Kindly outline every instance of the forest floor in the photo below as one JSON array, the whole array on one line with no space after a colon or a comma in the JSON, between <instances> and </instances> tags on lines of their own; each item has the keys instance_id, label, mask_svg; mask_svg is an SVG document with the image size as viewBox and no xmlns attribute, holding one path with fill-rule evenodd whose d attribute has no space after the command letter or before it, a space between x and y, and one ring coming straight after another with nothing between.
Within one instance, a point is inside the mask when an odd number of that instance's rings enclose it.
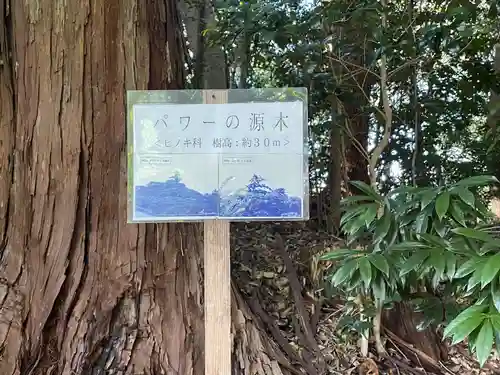
<instances>
[{"instance_id":1,"label":"forest floor","mask_svg":"<svg viewBox=\"0 0 500 375\"><path fill-rule=\"evenodd\" d=\"M331 249L342 247L342 240L323 232L309 229L302 223L256 224L237 223L232 225L232 254L233 280L249 302L250 308L261 321L264 328L287 357L294 359L292 367L305 369L308 374L343 374L376 375L380 374L403 375L439 375L500 374L500 358L494 357L481 369L466 347L460 345L449 348L449 357L446 363L435 362L433 371L426 370L422 367L418 351L412 358L408 358L408 345L403 339L391 334L384 336L387 353L385 358L380 359L370 344L371 353L368 358L362 358L354 334L342 333L338 325L347 302L337 297L324 298L324 291L320 286L328 271L329 263L318 261L317 257Z\"/></svg>"}]
</instances>

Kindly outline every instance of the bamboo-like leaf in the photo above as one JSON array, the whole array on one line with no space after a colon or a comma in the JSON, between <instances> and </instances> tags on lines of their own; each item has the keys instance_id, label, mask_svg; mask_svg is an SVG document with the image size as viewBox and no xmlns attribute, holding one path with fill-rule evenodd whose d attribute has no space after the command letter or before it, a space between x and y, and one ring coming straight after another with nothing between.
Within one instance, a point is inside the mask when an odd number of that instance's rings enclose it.
<instances>
[{"instance_id":1,"label":"bamboo-like leaf","mask_svg":"<svg viewBox=\"0 0 500 375\"><path fill-rule=\"evenodd\" d=\"M424 261L428 258L430 254L429 251L421 250L417 250L419 251L414 252L402 265L400 269L400 276L403 276L412 271L417 270L417 268L421 266Z\"/></svg>"},{"instance_id":2,"label":"bamboo-like leaf","mask_svg":"<svg viewBox=\"0 0 500 375\"><path fill-rule=\"evenodd\" d=\"M465 187L461 188L457 191L460 198L463 202L470 206L474 208L475 206L475 199L474 195L470 190Z\"/></svg>"},{"instance_id":3,"label":"bamboo-like leaf","mask_svg":"<svg viewBox=\"0 0 500 375\"><path fill-rule=\"evenodd\" d=\"M438 191L434 189L431 190L423 194L421 200L421 207L422 211L424 209L434 200L438 193Z\"/></svg>"},{"instance_id":4,"label":"bamboo-like leaf","mask_svg":"<svg viewBox=\"0 0 500 375\"><path fill-rule=\"evenodd\" d=\"M336 287L338 286L347 280L354 272L358 267L358 261L355 259L347 262L339 268L332 278L332 284Z\"/></svg>"},{"instance_id":5,"label":"bamboo-like leaf","mask_svg":"<svg viewBox=\"0 0 500 375\"><path fill-rule=\"evenodd\" d=\"M446 192L441 193L436 200L435 208L436 212L437 215L440 220L442 220L448 211L450 203L450 194L448 191L444 191Z\"/></svg>"},{"instance_id":6,"label":"bamboo-like leaf","mask_svg":"<svg viewBox=\"0 0 500 375\"><path fill-rule=\"evenodd\" d=\"M491 184L499 182L497 178L493 176L483 175L481 176L475 176L463 179L455 184L457 186L464 186L468 187L477 186L482 186Z\"/></svg>"},{"instance_id":7,"label":"bamboo-like leaf","mask_svg":"<svg viewBox=\"0 0 500 375\"><path fill-rule=\"evenodd\" d=\"M391 218L392 216L390 212L384 212L383 216L377 221L376 229L375 230L373 242L375 243L379 243L388 233L390 228L391 222Z\"/></svg>"},{"instance_id":8,"label":"bamboo-like leaf","mask_svg":"<svg viewBox=\"0 0 500 375\"><path fill-rule=\"evenodd\" d=\"M483 367L486 361L489 357L491 353L494 338L493 333L493 328L491 323L489 319L485 319L482 326L476 339L475 345L476 353L480 366Z\"/></svg>"},{"instance_id":9,"label":"bamboo-like leaf","mask_svg":"<svg viewBox=\"0 0 500 375\"><path fill-rule=\"evenodd\" d=\"M472 305L463 311L454 319L448 325L444 330L443 334L444 338L456 333L454 333L460 325L469 320L475 316L479 316L482 317L482 314L485 310L487 306L483 305Z\"/></svg>"},{"instance_id":10,"label":"bamboo-like leaf","mask_svg":"<svg viewBox=\"0 0 500 375\"><path fill-rule=\"evenodd\" d=\"M368 288L371 282L372 276L372 268L371 264L367 258L365 257L359 259L359 268L361 276L362 279L365 284L366 288Z\"/></svg>"},{"instance_id":11,"label":"bamboo-like leaf","mask_svg":"<svg viewBox=\"0 0 500 375\"><path fill-rule=\"evenodd\" d=\"M346 205L354 203L363 202L373 202L374 198L370 196L366 196L357 195L353 196L350 196L345 198L340 201L341 205Z\"/></svg>"},{"instance_id":12,"label":"bamboo-like leaf","mask_svg":"<svg viewBox=\"0 0 500 375\"><path fill-rule=\"evenodd\" d=\"M493 280L497 275L500 270L500 253L497 253L486 260L484 265L482 269L481 278L481 288L483 288Z\"/></svg>"},{"instance_id":13,"label":"bamboo-like leaf","mask_svg":"<svg viewBox=\"0 0 500 375\"><path fill-rule=\"evenodd\" d=\"M494 238L487 233L483 231L477 229L469 228L453 228L452 231L454 233L468 238L480 240L486 242L495 242Z\"/></svg>"},{"instance_id":14,"label":"bamboo-like leaf","mask_svg":"<svg viewBox=\"0 0 500 375\"><path fill-rule=\"evenodd\" d=\"M477 259L469 259L469 260L462 264L456 272L455 274L455 278L461 278L466 276L470 274L475 271L479 262Z\"/></svg>"},{"instance_id":15,"label":"bamboo-like leaf","mask_svg":"<svg viewBox=\"0 0 500 375\"><path fill-rule=\"evenodd\" d=\"M381 202L382 198L372 187L365 183L361 181L351 181L350 183L360 190L361 191L362 191L366 194L374 198L376 201Z\"/></svg>"},{"instance_id":16,"label":"bamboo-like leaf","mask_svg":"<svg viewBox=\"0 0 500 375\"><path fill-rule=\"evenodd\" d=\"M372 254L368 256L368 260L379 270L384 274L389 277L389 265L386 259L383 255L379 254Z\"/></svg>"}]
</instances>

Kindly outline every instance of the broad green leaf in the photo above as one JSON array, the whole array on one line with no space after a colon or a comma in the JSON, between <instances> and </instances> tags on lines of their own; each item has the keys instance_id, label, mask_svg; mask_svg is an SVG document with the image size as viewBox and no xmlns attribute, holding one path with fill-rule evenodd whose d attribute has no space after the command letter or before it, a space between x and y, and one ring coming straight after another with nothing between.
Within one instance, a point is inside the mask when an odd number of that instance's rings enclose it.
<instances>
[{"instance_id":1,"label":"broad green leaf","mask_svg":"<svg viewBox=\"0 0 500 375\"><path fill-rule=\"evenodd\" d=\"M365 223L366 226L368 227L373 221L377 215L377 211L379 207L377 204L371 204L367 209L367 210L363 216Z\"/></svg>"},{"instance_id":2,"label":"broad green leaf","mask_svg":"<svg viewBox=\"0 0 500 375\"><path fill-rule=\"evenodd\" d=\"M441 193L436 200L435 206L435 210L437 215L440 220L442 220L448 211L450 202L450 194L448 191L444 191L446 192Z\"/></svg>"},{"instance_id":3,"label":"broad green leaf","mask_svg":"<svg viewBox=\"0 0 500 375\"><path fill-rule=\"evenodd\" d=\"M353 219L355 217L365 212L366 208L365 204L357 206L350 207L344 214L343 213L340 223L341 227L342 226Z\"/></svg>"},{"instance_id":4,"label":"broad green leaf","mask_svg":"<svg viewBox=\"0 0 500 375\"><path fill-rule=\"evenodd\" d=\"M412 271L417 269L429 256L430 255L429 251L421 250L419 250L412 254L403 264L400 269L400 276L403 276Z\"/></svg>"},{"instance_id":5,"label":"broad green leaf","mask_svg":"<svg viewBox=\"0 0 500 375\"><path fill-rule=\"evenodd\" d=\"M333 276L331 281L334 286L336 287L346 281L346 279L350 277L358 267L358 261L355 259L347 262L339 268L335 274Z\"/></svg>"},{"instance_id":6,"label":"broad green leaf","mask_svg":"<svg viewBox=\"0 0 500 375\"><path fill-rule=\"evenodd\" d=\"M468 187L475 186L481 186L499 182L497 178L493 176L490 176L484 175L482 176L475 176L463 179L455 184L457 186L464 186Z\"/></svg>"},{"instance_id":7,"label":"broad green leaf","mask_svg":"<svg viewBox=\"0 0 500 375\"><path fill-rule=\"evenodd\" d=\"M349 292L359 287L362 281L361 275L358 268L342 283L342 288Z\"/></svg>"},{"instance_id":8,"label":"broad green leaf","mask_svg":"<svg viewBox=\"0 0 500 375\"><path fill-rule=\"evenodd\" d=\"M440 237L444 237L447 234L448 228L442 221L437 220L433 220L433 227L436 232Z\"/></svg>"},{"instance_id":9,"label":"broad green leaf","mask_svg":"<svg viewBox=\"0 0 500 375\"><path fill-rule=\"evenodd\" d=\"M422 210L426 208L435 198L437 196L438 192L438 191L434 189L430 191L423 194L421 200L421 208Z\"/></svg>"},{"instance_id":10,"label":"broad green leaf","mask_svg":"<svg viewBox=\"0 0 500 375\"><path fill-rule=\"evenodd\" d=\"M417 216L416 220L415 225L416 223L416 229L417 233L424 233L427 231L428 223L428 216L426 212L422 212Z\"/></svg>"},{"instance_id":11,"label":"broad green leaf","mask_svg":"<svg viewBox=\"0 0 500 375\"><path fill-rule=\"evenodd\" d=\"M468 205L472 207L475 207L475 199L474 195L470 190L465 187L464 188L460 188L458 191L458 194L461 200Z\"/></svg>"},{"instance_id":12,"label":"broad green leaf","mask_svg":"<svg viewBox=\"0 0 500 375\"><path fill-rule=\"evenodd\" d=\"M430 234L424 233L419 234L419 236L426 242L434 247L445 249L447 249L449 244L448 241L446 241L440 237Z\"/></svg>"},{"instance_id":13,"label":"broad green leaf","mask_svg":"<svg viewBox=\"0 0 500 375\"><path fill-rule=\"evenodd\" d=\"M485 318L483 314L479 314L477 315L471 316L468 320L464 321L453 330L452 335L453 336L451 345L454 345L462 341L483 322Z\"/></svg>"},{"instance_id":14,"label":"broad green leaf","mask_svg":"<svg viewBox=\"0 0 500 375\"><path fill-rule=\"evenodd\" d=\"M435 280L438 281L443 277L446 265L446 262L445 253L441 251L437 251L436 249L431 251L430 250L431 255L428 261L431 264L435 271L436 277L439 280Z\"/></svg>"},{"instance_id":15,"label":"broad green leaf","mask_svg":"<svg viewBox=\"0 0 500 375\"><path fill-rule=\"evenodd\" d=\"M446 274L451 281L454 278L456 270L456 264L457 260L456 256L452 253L448 252L445 252L446 260Z\"/></svg>"},{"instance_id":16,"label":"broad green leaf","mask_svg":"<svg viewBox=\"0 0 500 375\"><path fill-rule=\"evenodd\" d=\"M341 205L347 205L353 203L362 202L369 201L367 202L371 202L373 201L373 197L369 196L365 196L357 195L355 196L350 196L345 198L340 201Z\"/></svg>"},{"instance_id":17,"label":"broad green leaf","mask_svg":"<svg viewBox=\"0 0 500 375\"><path fill-rule=\"evenodd\" d=\"M394 251L404 251L422 249L429 249L430 247L426 244L420 242L412 241L406 241L408 242L403 242L396 244L395 244L389 248L389 250Z\"/></svg>"},{"instance_id":18,"label":"broad green leaf","mask_svg":"<svg viewBox=\"0 0 500 375\"><path fill-rule=\"evenodd\" d=\"M377 223L374 235L374 243L378 243L379 242L388 234L390 228L391 222L391 217L392 217L391 213L386 211L383 215L377 222Z\"/></svg>"},{"instance_id":19,"label":"broad green leaf","mask_svg":"<svg viewBox=\"0 0 500 375\"><path fill-rule=\"evenodd\" d=\"M460 224L465 227L466 226L464 213L463 212L456 202L453 202L452 200L450 207L450 212L452 217Z\"/></svg>"},{"instance_id":20,"label":"broad green leaf","mask_svg":"<svg viewBox=\"0 0 500 375\"><path fill-rule=\"evenodd\" d=\"M481 280L481 288L490 283L497 275L500 270L500 253L498 253L493 256L489 257L486 261L482 269Z\"/></svg>"},{"instance_id":21,"label":"broad green leaf","mask_svg":"<svg viewBox=\"0 0 500 375\"><path fill-rule=\"evenodd\" d=\"M362 191L366 194L372 197L377 201L381 202L382 200L381 196L370 186L367 184L361 181L351 181L350 183L360 190L361 191Z\"/></svg>"},{"instance_id":22,"label":"broad green leaf","mask_svg":"<svg viewBox=\"0 0 500 375\"><path fill-rule=\"evenodd\" d=\"M365 227L365 220L364 215L359 215L356 219L349 222L345 224L344 229L348 234L352 236L361 229Z\"/></svg>"},{"instance_id":23,"label":"broad green leaf","mask_svg":"<svg viewBox=\"0 0 500 375\"><path fill-rule=\"evenodd\" d=\"M368 260L379 270L387 276L389 276L389 265L386 259L383 255L379 254L372 254L368 256Z\"/></svg>"},{"instance_id":24,"label":"broad green leaf","mask_svg":"<svg viewBox=\"0 0 500 375\"><path fill-rule=\"evenodd\" d=\"M500 314L490 314L489 318L492 325L494 329L494 330L500 332Z\"/></svg>"},{"instance_id":25,"label":"broad green leaf","mask_svg":"<svg viewBox=\"0 0 500 375\"><path fill-rule=\"evenodd\" d=\"M358 255L363 253L364 252L359 250L353 249L338 249L327 253L319 257L320 260L337 260L339 259L348 258L352 256L358 256Z\"/></svg>"},{"instance_id":26,"label":"broad green leaf","mask_svg":"<svg viewBox=\"0 0 500 375\"><path fill-rule=\"evenodd\" d=\"M452 231L453 232L457 234L468 238L480 240L486 242L493 242L494 240L489 234L483 231L471 228L453 228Z\"/></svg>"},{"instance_id":27,"label":"broad green leaf","mask_svg":"<svg viewBox=\"0 0 500 375\"><path fill-rule=\"evenodd\" d=\"M500 244L498 243L488 242L481 246L481 247L478 253L480 254L478 255L483 255L491 251L495 252L495 254L498 250L500 246Z\"/></svg>"},{"instance_id":28,"label":"broad green leaf","mask_svg":"<svg viewBox=\"0 0 500 375\"><path fill-rule=\"evenodd\" d=\"M470 291L479 284L480 284L482 277L482 266L480 269L476 268L476 269L470 278L469 278L467 287L467 291ZM484 264L480 264L483 265L484 267Z\"/></svg>"},{"instance_id":29,"label":"broad green leaf","mask_svg":"<svg viewBox=\"0 0 500 375\"><path fill-rule=\"evenodd\" d=\"M491 323L489 319L485 319L477 337L475 344L476 353L480 366L483 367L486 361L490 356L493 344L493 328Z\"/></svg>"},{"instance_id":30,"label":"broad green leaf","mask_svg":"<svg viewBox=\"0 0 500 375\"><path fill-rule=\"evenodd\" d=\"M366 284L364 285L368 288L371 282L372 275L372 271L371 264L366 257L362 257L364 258L359 258L359 268L362 280Z\"/></svg>"},{"instance_id":31,"label":"broad green leaf","mask_svg":"<svg viewBox=\"0 0 500 375\"><path fill-rule=\"evenodd\" d=\"M443 336L448 337L453 336L453 345L461 341L477 328L484 319L483 313L487 306L483 305L473 305L465 310L461 313L444 329Z\"/></svg>"},{"instance_id":32,"label":"broad green leaf","mask_svg":"<svg viewBox=\"0 0 500 375\"><path fill-rule=\"evenodd\" d=\"M477 328L470 333L467 339L468 343L468 348L470 353L474 353L475 352L475 348L476 340L480 330L480 329L479 325Z\"/></svg>"},{"instance_id":33,"label":"broad green leaf","mask_svg":"<svg viewBox=\"0 0 500 375\"><path fill-rule=\"evenodd\" d=\"M455 278L461 278L470 274L475 271L477 267L480 262L476 259L469 259L469 260L462 264L456 272L455 274Z\"/></svg>"},{"instance_id":34,"label":"broad green leaf","mask_svg":"<svg viewBox=\"0 0 500 375\"><path fill-rule=\"evenodd\" d=\"M448 325L444 330L443 335L445 337L449 337L456 329L459 325L466 321L474 316L481 315L485 310L488 307L484 305L472 305L463 311L454 319Z\"/></svg>"}]
</instances>

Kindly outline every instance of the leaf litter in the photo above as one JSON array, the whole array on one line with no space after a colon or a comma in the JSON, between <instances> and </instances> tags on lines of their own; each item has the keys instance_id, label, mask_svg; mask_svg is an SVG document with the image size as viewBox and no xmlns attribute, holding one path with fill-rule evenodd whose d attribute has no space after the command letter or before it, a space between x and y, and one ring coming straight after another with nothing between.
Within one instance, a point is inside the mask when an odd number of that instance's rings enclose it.
<instances>
[{"instance_id":1,"label":"leaf litter","mask_svg":"<svg viewBox=\"0 0 500 375\"><path fill-rule=\"evenodd\" d=\"M378 358L372 346L368 359L360 356L357 338L353 335L340 332L339 323L346 302L334 296L327 299L321 284L332 263L317 260L324 253L344 246L344 241L323 231L309 229L306 224L298 222L277 223L231 223L231 237L233 280L246 297L253 312L261 318L274 340L288 356L297 370L308 375L338 374L381 375L439 375L443 374L478 375L500 374L500 360L494 352L482 370L469 353L465 345L450 347L448 363L435 363L439 371L431 372L425 370L418 359L408 357L402 349L404 342L401 338L385 335L387 355L383 358Z\"/></svg>"}]
</instances>

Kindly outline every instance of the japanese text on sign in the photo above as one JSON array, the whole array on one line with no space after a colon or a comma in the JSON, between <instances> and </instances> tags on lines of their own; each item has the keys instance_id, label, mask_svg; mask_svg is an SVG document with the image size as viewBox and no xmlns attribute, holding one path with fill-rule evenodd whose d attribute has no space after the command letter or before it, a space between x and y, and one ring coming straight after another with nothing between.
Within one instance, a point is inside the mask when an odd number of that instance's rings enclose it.
<instances>
[{"instance_id":1,"label":"japanese text on sign","mask_svg":"<svg viewBox=\"0 0 500 375\"><path fill-rule=\"evenodd\" d=\"M304 148L303 129L303 102L295 102L209 104L200 105L192 104L177 105L167 104L140 104L134 106L134 124L135 140L134 148L135 152L160 153L232 153L302 153Z\"/></svg>"}]
</instances>

